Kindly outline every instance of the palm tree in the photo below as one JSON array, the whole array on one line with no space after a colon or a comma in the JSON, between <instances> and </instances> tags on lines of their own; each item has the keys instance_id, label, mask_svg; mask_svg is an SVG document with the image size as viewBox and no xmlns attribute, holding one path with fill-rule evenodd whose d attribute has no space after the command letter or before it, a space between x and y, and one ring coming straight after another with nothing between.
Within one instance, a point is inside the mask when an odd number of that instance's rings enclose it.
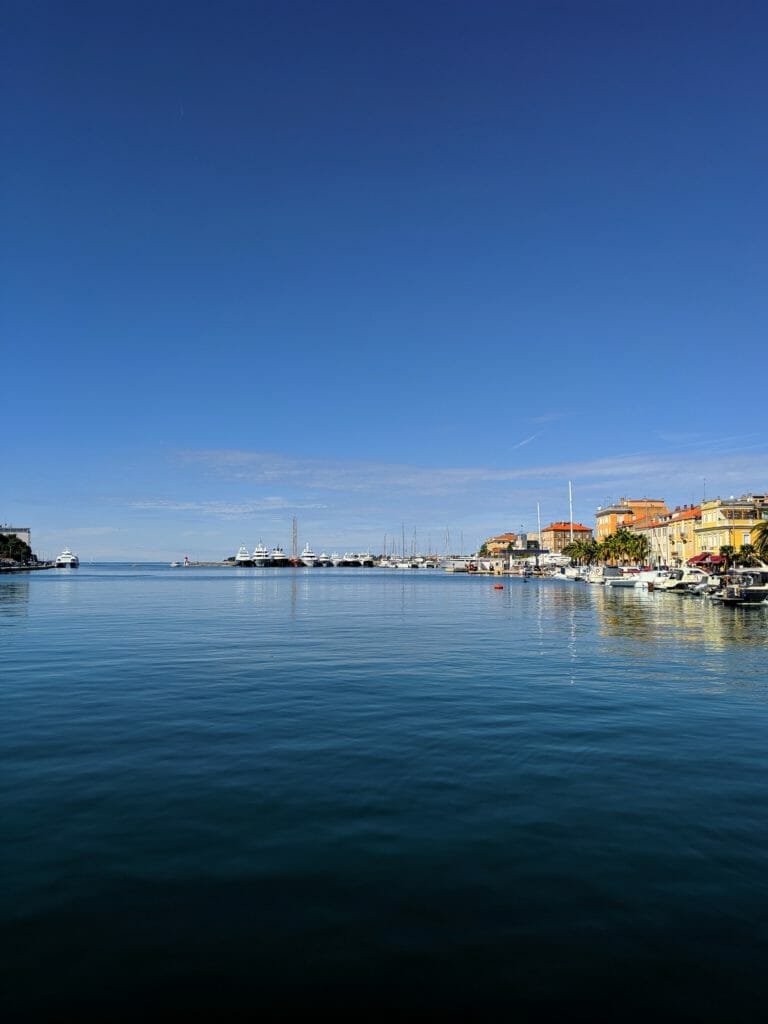
<instances>
[{"instance_id":1,"label":"palm tree","mask_svg":"<svg viewBox=\"0 0 768 1024\"><path fill-rule=\"evenodd\" d=\"M751 539L754 553L762 562L768 562L768 519L765 519L751 530Z\"/></svg>"},{"instance_id":2,"label":"palm tree","mask_svg":"<svg viewBox=\"0 0 768 1024\"><path fill-rule=\"evenodd\" d=\"M736 552L735 549L732 545L722 545L719 549L720 556L724 558L726 569L730 569Z\"/></svg>"},{"instance_id":3,"label":"palm tree","mask_svg":"<svg viewBox=\"0 0 768 1024\"><path fill-rule=\"evenodd\" d=\"M639 565L644 565L648 559L650 548L649 540L644 534L634 534L632 540L628 553L630 560Z\"/></svg>"},{"instance_id":4,"label":"palm tree","mask_svg":"<svg viewBox=\"0 0 768 1024\"><path fill-rule=\"evenodd\" d=\"M739 550L737 558L738 564L747 567L754 564L756 560L755 553L755 549L752 544L743 544Z\"/></svg>"}]
</instances>

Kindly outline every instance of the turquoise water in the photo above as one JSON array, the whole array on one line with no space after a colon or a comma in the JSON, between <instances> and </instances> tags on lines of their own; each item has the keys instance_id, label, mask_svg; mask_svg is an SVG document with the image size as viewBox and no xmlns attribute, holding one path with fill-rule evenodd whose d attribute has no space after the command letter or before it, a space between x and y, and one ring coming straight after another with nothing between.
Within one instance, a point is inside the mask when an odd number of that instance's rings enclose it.
<instances>
[{"instance_id":1,"label":"turquoise water","mask_svg":"<svg viewBox=\"0 0 768 1024\"><path fill-rule=\"evenodd\" d=\"M13 1018L78 1014L110 1018L161 1013L243 1016L299 1009L441 1011L443 1015L663 1011L682 1019L757 1020L768 1007L768 758L768 609L725 609L701 600L544 580L495 581L426 571L169 569L161 566L84 566L77 570L0 578L2 737L2 987Z\"/></svg>"}]
</instances>

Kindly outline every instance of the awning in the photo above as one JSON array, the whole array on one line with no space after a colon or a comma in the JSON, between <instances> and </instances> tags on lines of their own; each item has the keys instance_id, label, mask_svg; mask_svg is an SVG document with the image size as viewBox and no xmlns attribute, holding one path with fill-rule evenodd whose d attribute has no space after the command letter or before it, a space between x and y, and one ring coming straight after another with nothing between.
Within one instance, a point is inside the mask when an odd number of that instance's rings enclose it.
<instances>
[{"instance_id":1,"label":"awning","mask_svg":"<svg viewBox=\"0 0 768 1024\"><path fill-rule=\"evenodd\" d=\"M725 558L720 555L705 552L687 559L687 565L698 565L704 563L715 565L725 562Z\"/></svg>"}]
</instances>

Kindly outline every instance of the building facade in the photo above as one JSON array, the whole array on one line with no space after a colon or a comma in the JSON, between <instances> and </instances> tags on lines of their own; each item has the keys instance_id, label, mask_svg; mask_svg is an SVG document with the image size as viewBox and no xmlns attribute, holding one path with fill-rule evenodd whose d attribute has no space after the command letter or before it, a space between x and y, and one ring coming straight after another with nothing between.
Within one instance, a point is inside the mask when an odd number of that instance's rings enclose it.
<instances>
[{"instance_id":1,"label":"building facade","mask_svg":"<svg viewBox=\"0 0 768 1024\"><path fill-rule=\"evenodd\" d=\"M695 527L697 554L706 552L717 553L721 547L728 546L733 547L737 553L741 547L752 543L751 538L752 531L759 523L768 519L768 496L748 494L737 498L732 496L727 499L718 498L701 502L701 522Z\"/></svg>"},{"instance_id":2,"label":"building facade","mask_svg":"<svg viewBox=\"0 0 768 1024\"><path fill-rule=\"evenodd\" d=\"M541 540L542 548L553 553L560 553L570 543L571 539L590 540L593 536L592 529L580 523L563 522L553 522L541 530Z\"/></svg>"},{"instance_id":3,"label":"building facade","mask_svg":"<svg viewBox=\"0 0 768 1024\"><path fill-rule=\"evenodd\" d=\"M491 537L486 540L484 546L487 553L491 556L497 556L505 553L516 546L517 536L515 533L505 533L503 534Z\"/></svg>"},{"instance_id":4,"label":"building facade","mask_svg":"<svg viewBox=\"0 0 768 1024\"><path fill-rule=\"evenodd\" d=\"M596 512L596 541L601 542L618 531L622 527L630 527L635 521L661 517L669 514L668 509L664 501L660 499L634 499L620 498L620 503L598 508Z\"/></svg>"}]
</instances>

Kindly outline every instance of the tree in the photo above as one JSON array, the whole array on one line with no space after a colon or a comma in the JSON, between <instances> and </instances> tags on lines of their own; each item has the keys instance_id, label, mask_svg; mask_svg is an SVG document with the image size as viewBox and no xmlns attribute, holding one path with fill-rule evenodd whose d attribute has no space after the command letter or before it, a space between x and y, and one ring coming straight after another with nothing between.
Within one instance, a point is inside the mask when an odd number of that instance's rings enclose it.
<instances>
[{"instance_id":1,"label":"tree","mask_svg":"<svg viewBox=\"0 0 768 1024\"><path fill-rule=\"evenodd\" d=\"M25 564L33 559L32 549L27 544L14 534L0 534L0 558L7 559Z\"/></svg>"},{"instance_id":2,"label":"tree","mask_svg":"<svg viewBox=\"0 0 768 1024\"><path fill-rule=\"evenodd\" d=\"M768 519L765 519L755 527L751 532L752 547L757 558L764 562L768 562Z\"/></svg>"},{"instance_id":3,"label":"tree","mask_svg":"<svg viewBox=\"0 0 768 1024\"><path fill-rule=\"evenodd\" d=\"M598 558L598 544L591 538L588 539L576 538L562 549L562 553L568 557L574 562L580 565L589 565Z\"/></svg>"},{"instance_id":4,"label":"tree","mask_svg":"<svg viewBox=\"0 0 768 1024\"><path fill-rule=\"evenodd\" d=\"M756 560L755 553L755 547L751 544L743 544L738 551L737 561L739 565L747 567L755 564Z\"/></svg>"},{"instance_id":5,"label":"tree","mask_svg":"<svg viewBox=\"0 0 768 1024\"><path fill-rule=\"evenodd\" d=\"M722 545L719 549L719 554L724 558L726 569L729 569L733 563L734 557L736 553L735 548L731 545Z\"/></svg>"}]
</instances>

